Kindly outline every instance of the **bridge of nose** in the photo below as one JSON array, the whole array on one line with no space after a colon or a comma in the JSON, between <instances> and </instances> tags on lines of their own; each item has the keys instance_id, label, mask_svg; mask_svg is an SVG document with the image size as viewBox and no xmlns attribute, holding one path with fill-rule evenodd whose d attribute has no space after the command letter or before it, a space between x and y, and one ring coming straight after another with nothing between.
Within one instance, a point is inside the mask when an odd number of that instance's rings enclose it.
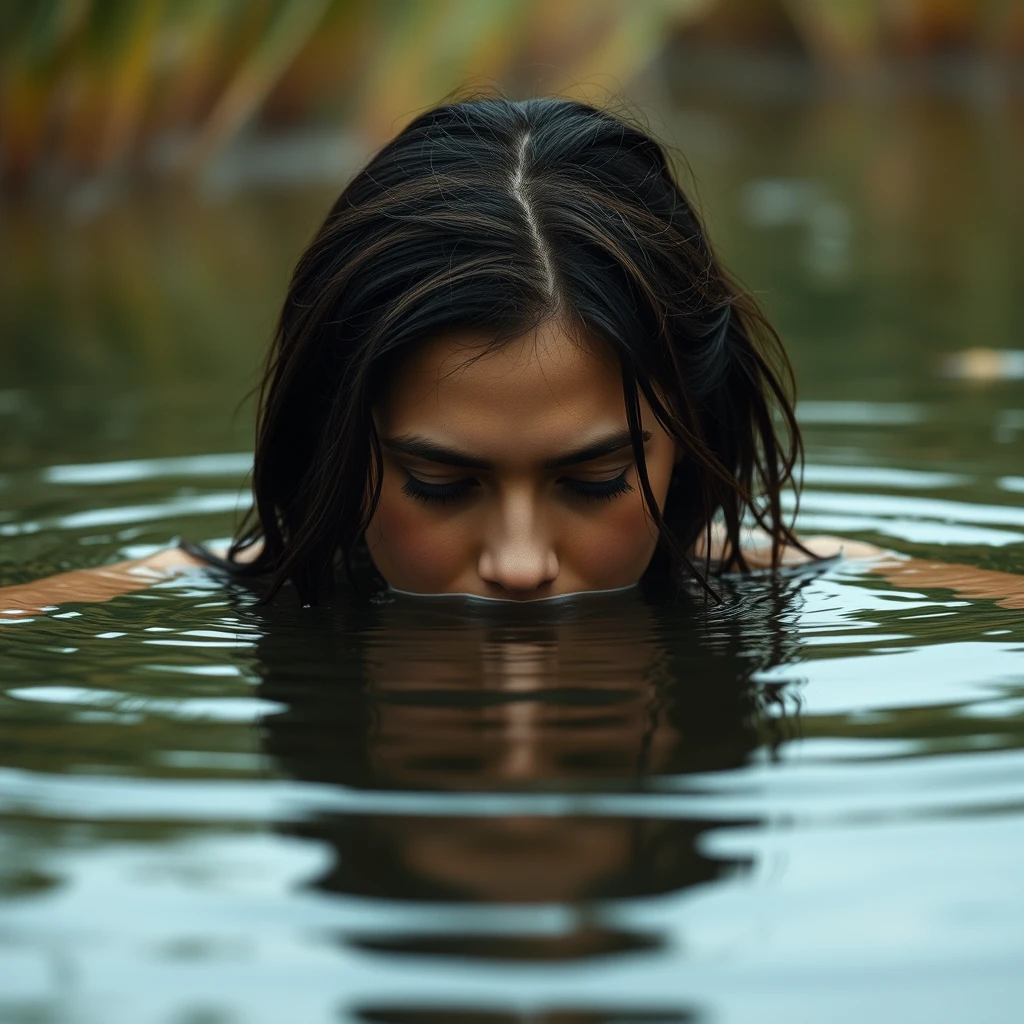
<instances>
[{"instance_id":1,"label":"bridge of nose","mask_svg":"<svg viewBox=\"0 0 1024 1024\"><path fill-rule=\"evenodd\" d=\"M518 592L531 591L553 581L558 575L558 561L543 511L539 507L539 497L534 488L522 484L508 489L502 494L483 541L479 563L479 571L481 578L506 590Z\"/></svg>"}]
</instances>

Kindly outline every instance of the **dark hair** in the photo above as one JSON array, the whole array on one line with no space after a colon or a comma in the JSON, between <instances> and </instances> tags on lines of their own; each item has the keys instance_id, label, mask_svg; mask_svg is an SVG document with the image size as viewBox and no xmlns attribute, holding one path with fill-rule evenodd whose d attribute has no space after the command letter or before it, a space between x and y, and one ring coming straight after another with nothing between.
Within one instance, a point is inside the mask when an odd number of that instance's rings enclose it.
<instances>
[{"instance_id":1,"label":"dark hair","mask_svg":"<svg viewBox=\"0 0 1024 1024\"><path fill-rule=\"evenodd\" d=\"M793 480L803 452L790 396L793 377L780 340L752 298L737 286L720 264L658 141L619 115L568 99L477 97L428 109L385 145L344 189L294 269L260 390L253 484L254 509L228 554L241 575L268 576L271 595L289 580L308 604L332 586L340 564L352 580L372 569L363 536L380 494L381 455L371 411L394 361L418 341L448 329L472 327L501 345L554 318L575 336L604 339L618 356L640 488L661 540L643 579L679 579L683 569L706 587L710 561L697 568L686 553L720 513L728 537L720 570L747 569L738 538L744 516L769 531L775 565L784 544L797 542L781 517L780 490ZM686 454L676 466L664 511L660 514L647 477L640 422L640 395ZM264 549L249 565L237 561L238 553L262 539Z\"/></svg>"}]
</instances>

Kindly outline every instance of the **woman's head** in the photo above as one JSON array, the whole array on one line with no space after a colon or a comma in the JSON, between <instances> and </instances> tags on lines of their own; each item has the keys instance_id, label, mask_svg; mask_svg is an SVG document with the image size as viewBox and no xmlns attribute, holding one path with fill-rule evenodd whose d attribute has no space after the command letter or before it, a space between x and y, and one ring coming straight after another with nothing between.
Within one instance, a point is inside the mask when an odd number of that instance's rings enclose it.
<instances>
[{"instance_id":1,"label":"woman's head","mask_svg":"<svg viewBox=\"0 0 1024 1024\"><path fill-rule=\"evenodd\" d=\"M623 586L693 567L687 554L717 514L729 535L724 565L742 568L738 529L744 515L768 528L778 546L790 536L780 514L779 493L799 455L799 440L785 388L786 362L774 332L721 268L659 145L639 128L598 109L569 100L483 98L443 105L420 116L378 153L346 187L296 267L284 304L261 395L254 478L256 521L235 548L262 537L265 546L252 571L272 574L274 588L290 578L308 602L330 584L337 564L372 570L395 589L528 599Z\"/></svg>"}]
</instances>

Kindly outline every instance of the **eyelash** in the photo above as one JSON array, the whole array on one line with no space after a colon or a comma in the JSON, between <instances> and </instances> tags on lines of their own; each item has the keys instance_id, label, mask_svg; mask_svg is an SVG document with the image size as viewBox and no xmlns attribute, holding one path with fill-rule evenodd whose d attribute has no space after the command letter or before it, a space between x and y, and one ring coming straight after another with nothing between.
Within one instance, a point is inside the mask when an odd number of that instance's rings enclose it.
<instances>
[{"instance_id":1,"label":"eyelash","mask_svg":"<svg viewBox=\"0 0 1024 1024\"><path fill-rule=\"evenodd\" d=\"M574 496L593 501L611 500L634 489L626 480L626 469L618 475L608 480L598 481L584 481L568 477L562 478L561 483Z\"/></svg>"},{"instance_id":2,"label":"eyelash","mask_svg":"<svg viewBox=\"0 0 1024 1024\"><path fill-rule=\"evenodd\" d=\"M412 498L428 504L437 504L442 505L461 498L465 496L471 487L475 486L475 482L464 480L440 484L430 484L420 480L408 473L407 479L402 488L403 493Z\"/></svg>"},{"instance_id":3,"label":"eyelash","mask_svg":"<svg viewBox=\"0 0 1024 1024\"><path fill-rule=\"evenodd\" d=\"M428 504L443 505L460 499L466 496L471 488L477 486L476 481L463 480L440 484L430 484L409 474L402 490L405 495ZM575 497L592 501L611 500L634 489L625 479L627 470L623 470L618 476L605 481L584 481L569 477L563 478L559 482Z\"/></svg>"}]
</instances>

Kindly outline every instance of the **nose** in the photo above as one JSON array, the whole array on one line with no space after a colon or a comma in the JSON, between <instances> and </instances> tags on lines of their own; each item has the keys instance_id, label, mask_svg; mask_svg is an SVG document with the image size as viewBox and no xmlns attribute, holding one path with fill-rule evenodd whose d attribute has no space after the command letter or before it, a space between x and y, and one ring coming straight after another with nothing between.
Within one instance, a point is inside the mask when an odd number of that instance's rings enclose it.
<instances>
[{"instance_id":1,"label":"nose","mask_svg":"<svg viewBox=\"0 0 1024 1024\"><path fill-rule=\"evenodd\" d=\"M479 576L487 584L500 590L503 596L518 599L526 599L555 580L559 571L559 562L555 551L540 521L531 495L525 491L504 497L481 551L478 567Z\"/></svg>"}]
</instances>

